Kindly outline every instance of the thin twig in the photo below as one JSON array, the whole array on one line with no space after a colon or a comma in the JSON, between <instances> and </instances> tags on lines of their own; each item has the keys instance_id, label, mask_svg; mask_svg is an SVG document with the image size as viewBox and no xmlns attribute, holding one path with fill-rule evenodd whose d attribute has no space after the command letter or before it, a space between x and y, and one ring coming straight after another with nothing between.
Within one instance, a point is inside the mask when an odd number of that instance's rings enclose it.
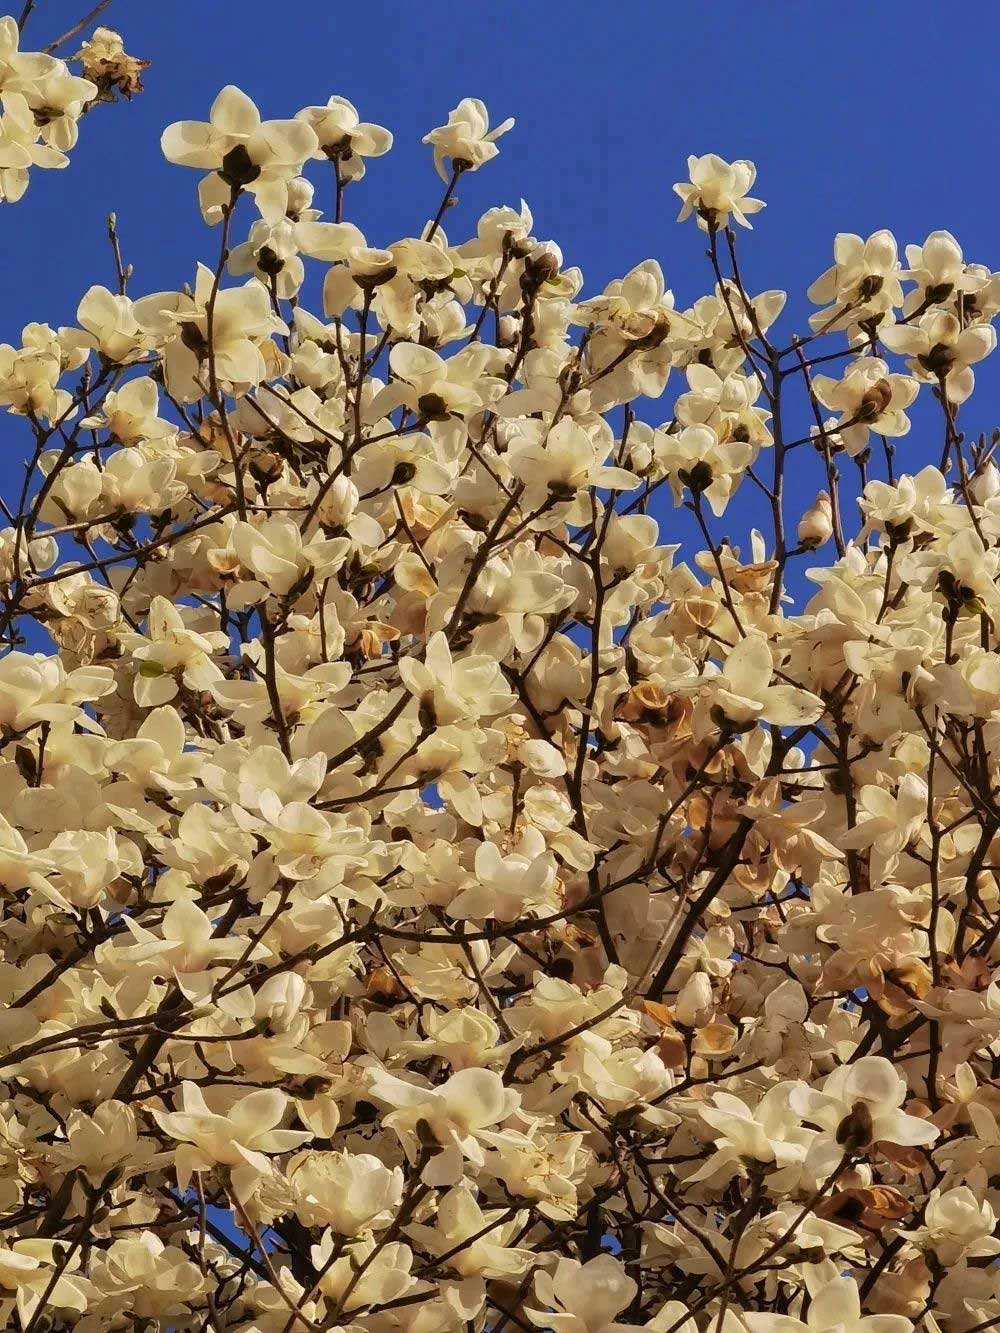
<instances>
[{"instance_id":1,"label":"thin twig","mask_svg":"<svg viewBox=\"0 0 1000 1333\"><path fill-rule=\"evenodd\" d=\"M43 49L46 54L51 54L66 42L79 34L105 10L110 6L113 0L100 0L101 1L81 19L50 44ZM21 19L25 19L28 15L23 15ZM27 10L30 14L30 3Z\"/></svg>"}]
</instances>

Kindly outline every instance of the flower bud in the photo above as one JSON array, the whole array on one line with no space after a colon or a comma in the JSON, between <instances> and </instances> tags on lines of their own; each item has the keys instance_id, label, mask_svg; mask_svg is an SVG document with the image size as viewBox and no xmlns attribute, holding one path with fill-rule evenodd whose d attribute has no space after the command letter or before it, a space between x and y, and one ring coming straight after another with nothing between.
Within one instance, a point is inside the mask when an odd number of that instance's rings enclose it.
<instances>
[{"instance_id":1,"label":"flower bud","mask_svg":"<svg viewBox=\"0 0 1000 1333\"><path fill-rule=\"evenodd\" d=\"M699 972L690 976L679 992L674 1009L675 1020L686 1027L697 1026L707 1021L713 1010L713 996L710 978L705 973Z\"/></svg>"},{"instance_id":2,"label":"flower bud","mask_svg":"<svg viewBox=\"0 0 1000 1333\"><path fill-rule=\"evenodd\" d=\"M498 331L498 339L499 345L506 347L512 346L518 339L520 328L520 320L517 316L506 314L500 317Z\"/></svg>"},{"instance_id":3,"label":"flower bud","mask_svg":"<svg viewBox=\"0 0 1000 1333\"><path fill-rule=\"evenodd\" d=\"M558 274L562 261L562 255L558 248L551 243L543 242L535 246L525 259L525 271L535 282L540 283Z\"/></svg>"},{"instance_id":4,"label":"flower bud","mask_svg":"<svg viewBox=\"0 0 1000 1333\"><path fill-rule=\"evenodd\" d=\"M304 177L296 177L288 183L288 198L287 215L294 219L300 218L303 212L311 207L314 195L314 186Z\"/></svg>"},{"instance_id":5,"label":"flower bud","mask_svg":"<svg viewBox=\"0 0 1000 1333\"><path fill-rule=\"evenodd\" d=\"M797 532L799 544L803 549L812 550L824 545L831 538L833 530L831 498L825 490L821 490L810 508L805 511L798 525Z\"/></svg>"},{"instance_id":6,"label":"flower bud","mask_svg":"<svg viewBox=\"0 0 1000 1333\"><path fill-rule=\"evenodd\" d=\"M995 497L1000 491L1000 472L994 463L990 462L985 468L970 480L970 492L977 503L984 504Z\"/></svg>"}]
</instances>

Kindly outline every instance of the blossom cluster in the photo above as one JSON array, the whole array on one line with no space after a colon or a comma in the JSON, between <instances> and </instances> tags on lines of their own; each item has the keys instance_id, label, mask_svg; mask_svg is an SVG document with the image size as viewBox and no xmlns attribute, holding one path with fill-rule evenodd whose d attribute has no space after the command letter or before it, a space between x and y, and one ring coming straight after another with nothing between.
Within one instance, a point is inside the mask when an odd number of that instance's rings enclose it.
<instances>
[{"instance_id":1,"label":"blossom cluster","mask_svg":"<svg viewBox=\"0 0 1000 1333\"><path fill-rule=\"evenodd\" d=\"M20 1328L447 1333L536 1327L566 1333L979 1332L1000 1323L1000 622L1000 436L969 438L957 425L1000 314L1000 275L970 261L943 230L899 254L892 234L836 237L833 266L813 284L811 332L776 340L785 293L745 290L734 230L759 211L753 163L695 156L677 194L708 240L708 293L678 309L657 261L644 261L593 297L523 206L491 208L462 238L450 226L463 178L495 159L503 132L471 97L425 138L446 189L436 216L399 241L365 235L346 215L359 182L377 177L393 137L340 96L267 122L246 93L225 87L205 120L174 123L161 140L168 161L197 170L210 256L178 290L133 294L112 226L117 285L83 291L73 328L34 323L0 353L0 404L32 436L23 491L0 534L0 1319ZM717 528L740 487L771 519L739 548ZM901 440L922 395L934 462ZM105 34L91 63L122 54Z\"/></svg>"},{"instance_id":2,"label":"blossom cluster","mask_svg":"<svg viewBox=\"0 0 1000 1333\"><path fill-rule=\"evenodd\" d=\"M31 168L58 169L68 166L68 154L78 141L80 120L97 101L114 100L114 88L129 96L143 87L139 75L148 63L126 55L121 37L110 29L98 28L73 59L82 64L83 77L72 73L67 62L46 51L20 50L21 33L16 19L9 17L0 18L0 201L18 202L27 191Z\"/></svg>"}]
</instances>

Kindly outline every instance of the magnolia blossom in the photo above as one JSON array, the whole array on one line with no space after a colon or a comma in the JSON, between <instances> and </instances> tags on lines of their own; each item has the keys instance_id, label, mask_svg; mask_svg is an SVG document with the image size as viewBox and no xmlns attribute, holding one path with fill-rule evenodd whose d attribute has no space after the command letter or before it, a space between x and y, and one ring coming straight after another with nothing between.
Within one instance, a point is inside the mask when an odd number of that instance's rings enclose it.
<instances>
[{"instance_id":1,"label":"magnolia blossom","mask_svg":"<svg viewBox=\"0 0 1000 1333\"><path fill-rule=\"evenodd\" d=\"M521 1275L532 1261L531 1250L513 1248L507 1243L523 1225L524 1214L510 1218L504 1209L489 1210L485 1215L468 1190L457 1188L448 1191L440 1200L435 1227L417 1226L411 1227L411 1234L435 1255L454 1255L447 1261L460 1275L496 1278Z\"/></svg>"},{"instance_id":2,"label":"magnolia blossom","mask_svg":"<svg viewBox=\"0 0 1000 1333\"><path fill-rule=\"evenodd\" d=\"M29 1326L43 1302L62 1313L86 1311L89 1303L89 1283L66 1269L68 1265L59 1265L54 1243L43 1239L36 1241L25 1239L0 1248L0 1306L8 1317L15 1309L22 1328Z\"/></svg>"},{"instance_id":3,"label":"magnolia blossom","mask_svg":"<svg viewBox=\"0 0 1000 1333\"><path fill-rule=\"evenodd\" d=\"M701 1117L716 1132L715 1145L718 1151L701 1169L701 1174L710 1174L719 1168L721 1158L730 1161L773 1163L779 1168L803 1161L808 1145L808 1136L801 1132L800 1118L790 1106L791 1085L779 1085L770 1088L756 1108L751 1108L744 1101L722 1092L714 1093L714 1106L701 1108Z\"/></svg>"},{"instance_id":4,"label":"magnolia blossom","mask_svg":"<svg viewBox=\"0 0 1000 1333\"><path fill-rule=\"evenodd\" d=\"M180 121L166 128L160 144L167 161L216 173L220 184L233 195L244 188L254 195L263 215L271 219L282 215L287 209L289 181L300 173L304 161L316 152L319 140L306 120L262 121L253 100L231 84L220 91L211 108L208 122ZM202 194L203 205L221 203L225 196L210 189L209 195Z\"/></svg>"},{"instance_id":5,"label":"magnolia blossom","mask_svg":"<svg viewBox=\"0 0 1000 1333\"><path fill-rule=\"evenodd\" d=\"M887 1314L863 1316L857 1287L851 1278L836 1278L813 1292L806 1321L752 1312L743 1317L752 1333L770 1333L780 1321L780 1327L787 1333L816 1333L834 1328L844 1329L846 1333L911 1333L913 1326L910 1320L900 1316Z\"/></svg>"},{"instance_id":6,"label":"magnolia blossom","mask_svg":"<svg viewBox=\"0 0 1000 1333\"><path fill-rule=\"evenodd\" d=\"M47 52L20 50L21 31L26 16L22 14L20 23L11 16L0 18L0 96L3 102L0 117L0 199L13 203L19 201L28 190L30 168L63 168L69 163L66 153L77 145L79 120L102 95L101 83L92 81L92 71L84 64L82 77L71 72L67 62Z\"/></svg>"},{"instance_id":7,"label":"magnolia blossom","mask_svg":"<svg viewBox=\"0 0 1000 1333\"><path fill-rule=\"evenodd\" d=\"M956 316L947 311L929 311L913 325L900 325L885 331L885 343L894 351L911 357L907 364L910 372L922 381L942 384L949 399L955 403L962 403L971 395L975 381L971 366L991 353L996 348L996 333L990 325L981 325L965 328Z\"/></svg>"},{"instance_id":8,"label":"magnolia blossom","mask_svg":"<svg viewBox=\"0 0 1000 1333\"><path fill-rule=\"evenodd\" d=\"M417 698L431 725L440 725L499 712L510 700L510 695L492 658L468 656L454 662L445 634L438 632L429 641L423 663L410 659L405 663L403 681L410 693Z\"/></svg>"},{"instance_id":9,"label":"magnolia blossom","mask_svg":"<svg viewBox=\"0 0 1000 1333\"><path fill-rule=\"evenodd\" d=\"M909 268L905 275L917 285L906 297L903 308L908 317L922 311L929 305L939 304L953 297L960 299L966 293L974 291L982 285L982 276L970 265L965 262L961 246L953 235L944 229L930 233L922 245L907 245L905 251Z\"/></svg>"},{"instance_id":10,"label":"magnolia blossom","mask_svg":"<svg viewBox=\"0 0 1000 1333\"><path fill-rule=\"evenodd\" d=\"M535 1296L547 1309L527 1307L524 1311L534 1325L563 1333L608 1333L612 1330L634 1328L616 1318L630 1303L637 1290L635 1282L627 1275L619 1261L610 1255L600 1255L583 1264L570 1258L560 1258L553 1273L541 1271L535 1276Z\"/></svg>"},{"instance_id":11,"label":"magnolia blossom","mask_svg":"<svg viewBox=\"0 0 1000 1333\"><path fill-rule=\"evenodd\" d=\"M176 428L171 422L158 416L159 401L155 383L146 377L130 381L118 392L111 391L102 400L100 413L88 419L84 424L106 428L110 434L123 444L135 444L153 439L161 439L174 433Z\"/></svg>"},{"instance_id":12,"label":"magnolia blossom","mask_svg":"<svg viewBox=\"0 0 1000 1333\"><path fill-rule=\"evenodd\" d=\"M163 1132L182 1143L176 1157L179 1186L185 1189L192 1173L207 1170L217 1164L230 1168L237 1196L251 1188L254 1174L269 1171L268 1152L281 1152L296 1147L311 1137L309 1132L276 1128L284 1118L287 1104L285 1096L276 1090L249 1093L229 1107L225 1115L211 1111L196 1084L184 1083L182 1111L156 1113L155 1118Z\"/></svg>"},{"instance_id":13,"label":"magnolia blossom","mask_svg":"<svg viewBox=\"0 0 1000 1333\"><path fill-rule=\"evenodd\" d=\"M904 1112L900 1108L907 1094L906 1083L884 1057L865 1056L852 1065L840 1068L827 1077L820 1089L811 1088L795 1089L791 1096L791 1105L800 1115L827 1130L836 1132L839 1144L862 1148L875 1141L912 1146L931 1143L938 1137L938 1131L932 1123Z\"/></svg>"},{"instance_id":14,"label":"magnolia blossom","mask_svg":"<svg viewBox=\"0 0 1000 1333\"><path fill-rule=\"evenodd\" d=\"M910 423L904 411L917 397L918 385L909 377L889 373L886 363L876 358L860 358L847 367L842 378L837 381L828 376L817 375L813 382L814 393L823 405L841 413L834 421L834 429L847 452L853 457L867 446L871 430L888 437L898 437L909 432Z\"/></svg>"},{"instance_id":15,"label":"magnolia blossom","mask_svg":"<svg viewBox=\"0 0 1000 1333\"><path fill-rule=\"evenodd\" d=\"M214 276L206 267L199 266L194 293L165 293L144 297L134 309L140 328L164 344L164 374L168 390L183 402L196 401L213 375L233 386L255 386L268 375L268 365L276 365L277 349L269 340L270 334L287 332L286 324L272 312L266 288L254 279L240 288L228 288L216 293Z\"/></svg>"},{"instance_id":16,"label":"magnolia blossom","mask_svg":"<svg viewBox=\"0 0 1000 1333\"><path fill-rule=\"evenodd\" d=\"M149 291L140 227L107 225L110 250L66 297L72 325L30 320L0 343L0 392L12 475L0 532L0 1325L26 1333L209 1330L237 1333L471 1333L534 1327L564 1333L980 1333L999 1324L1000 958L1000 435L971 368L993 349L1000 278L943 229L904 247L890 230L838 235L806 330L782 291L749 288L753 163L695 156L677 193L708 239L680 229L662 261L631 254L593 287L523 205L475 208L468 175L498 154L485 105L468 98L428 138L444 188L355 199L392 137L340 95L264 122L247 95L224 88L205 123L178 121L163 136L167 158L203 172L192 284ZM0 194L19 198L33 168L63 167L80 131L119 154L105 104L133 96L145 65L91 15L43 51L44 4L0 22ZM157 220L183 234L184 203L162 196Z\"/></svg>"},{"instance_id":17,"label":"magnolia blossom","mask_svg":"<svg viewBox=\"0 0 1000 1333\"><path fill-rule=\"evenodd\" d=\"M746 216L757 212L765 207L764 201L748 196L756 178L756 167L752 162L742 159L729 163L715 154L707 154L701 157L690 156L687 161L690 181L675 184L673 188L682 200L682 208L677 220L683 221L695 212L700 229L707 231L714 231L727 223L730 215L742 226L753 229Z\"/></svg>"},{"instance_id":18,"label":"magnolia blossom","mask_svg":"<svg viewBox=\"0 0 1000 1333\"><path fill-rule=\"evenodd\" d=\"M300 1201L296 1209L306 1223L328 1225L341 1234L354 1237L364 1229L386 1227L403 1194L403 1172L398 1168L389 1170L377 1158L367 1154L305 1152L295 1156L289 1163L288 1178Z\"/></svg>"},{"instance_id":19,"label":"magnolia blossom","mask_svg":"<svg viewBox=\"0 0 1000 1333\"><path fill-rule=\"evenodd\" d=\"M790 726L815 719L822 713L822 701L806 691L786 683L771 684L773 664L766 640L758 636L746 636L728 653L721 672L709 678L710 684L705 696L710 703L712 719L717 725L737 730L763 721L776 725ZM678 681L675 687L686 691L698 689L701 682Z\"/></svg>"},{"instance_id":20,"label":"magnolia blossom","mask_svg":"<svg viewBox=\"0 0 1000 1333\"><path fill-rule=\"evenodd\" d=\"M1000 1243L995 1238L997 1219L990 1202L979 1199L969 1186L960 1186L946 1191L934 1190L928 1201L922 1229L907 1234L916 1244L932 1249L942 1264L957 1264L962 1258L982 1258L1000 1253Z\"/></svg>"},{"instance_id":21,"label":"magnolia blossom","mask_svg":"<svg viewBox=\"0 0 1000 1333\"><path fill-rule=\"evenodd\" d=\"M870 847L879 855L888 858L906 846L922 828L926 812L928 795L926 784L916 774L905 774L895 795L876 785L869 785L862 788L859 794L858 824L843 834L842 845L849 848Z\"/></svg>"},{"instance_id":22,"label":"magnolia blossom","mask_svg":"<svg viewBox=\"0 0 1000 1333\"><path fill-rule=\"evenodd\" d=\"M311 106L299 111L296 117L309 125L315 133L318 145L314 156L327 158L337 163L339 178L343 181L361 180L365 173L365 158L382 156L392 147L393 135L380 126L362 122L355 107L345 98L332 95L325 106Z\"/></svg>"},{"instance_id":23,"label":"magnolia blossom","mask_svg":"<svg viewBox=\"0 0 1000 1333\"><path fill-rule=\"evenodd\" d=\"M108 360L122 363L136 361L150 345L150 340L139 327L133 302L124 294L116 294L96 283L83 296L77 308L77 318L84 336L81 341L96 348Z\"/></svg>"},{"instance_id":24,"label":"magnolia blossom","mask_svg":"<svg viewBox=\"0 0 1000 1333\"><path fill-rule=\"evenodd\" d=\"M825 544L833 534L833 514L831 498L825 490L820 490L812 506L804 512L797 526L797 536L801 546L806 549L814 549Z\"/></svg>"},{"instance_id":25,"label":"magnolia blossom","mask_svg":"<svg viewBox=\"0 0 1000 1333\"><path fill-rule=\"evenodd\" d=\"M498 1073L483 1069L467 1069L456 1072L439 1088L424 1088L387 1073L374 1073L370 1091L392 1108L384 1121L410 1144L410 1152L429 1151L431 1161L425 1175L429 1182L448 1183L447 1175L461 1174L460 1155L480 1164L484 1159L476 1134L503 1121L517 1105L517 1095L505 1089Z\"/></svg>"},{"instance_id":26,"label":"magnolia blossom","mask_svg":"<svg viewBox=\"0 0 1000 1333\"><path fill-rule=\"evenodd\" d=\"M449 179L444 165L446 161L452 162L452 169L475 170L498 155L499 151L495 141L512 128L515 122L513 118L508 118L489 132L489 116L484 104L479 98L465 98L450 112L447 124L432 131L425 136L423 142L433 146L435 167L442 179Z\"/></svg>"},{"instance_id":27,"label":"magnolia blossom","mask_svg":"<svg viewBox=\"0 0 1000 1333\"><path fill-rule=\"evenodd\" d=\"M886 316L902 303L901 272L896 241L890 232L883 229L865 239L852 233L837 233L834 244L834 263L808 289L809 300L826 308L810 316L810 328L825 332L837 329L853 329L866 319L879 323L886 322Z\"/></svg>"},{"instance_id":28,"label":"magnolia blossom","mask_svg":"<svg viewBox=\"0 0 1000 1333\"><path fill-rule=\"evenodd\" d=\"M187 627L183 614L161 596L150 606L146 635L136 634L132 642L137 669L134 686L136 702L145 707L160 706L176 696L179 681L190 688L203 689L210 687L223 674L213 660L213 653L226 645L226 637L219 630L200 633Z\"/></svg>"}]
</instances>

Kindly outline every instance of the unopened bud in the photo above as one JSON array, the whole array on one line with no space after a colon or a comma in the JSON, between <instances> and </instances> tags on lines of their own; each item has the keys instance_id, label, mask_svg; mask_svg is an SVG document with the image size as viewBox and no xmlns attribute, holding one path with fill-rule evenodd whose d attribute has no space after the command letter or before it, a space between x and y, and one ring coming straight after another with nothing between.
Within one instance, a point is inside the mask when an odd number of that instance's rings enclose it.
<instances>
[{"instance_id":1,"label":"unopened bud","mask_svg":"<svg viewBox=\"0 0 1000 1333\"><path fill-rule=\"evenodd\" d=\"M992 462L987 464L983 470L975 475L970 482L970 490L974 499L978 503L983 504L992 499L1000 492L1000 471Z\"/></svg>"},{"instance_id":2,"label":"unopened bud","mask_svg":"<svg viewBox=\"0 0 1000 1333\"><path fill-rule=\"evenodd\" d=\"M525 259L525 273L536 283L540 283L554 277L559 271L561 260L561 256L554 246L543 244L538 244Z\"/></svg>"},{"instance_id":3,"label":"unopened bud","mask_svg":"<svg viewBox=\"0 0 1000 1333\"><path fill-rule=\"evenodd\" d=\"M823 489L818 494L812 506L805 511L798 525L797 532L798 540L801 547L808 550L815 549L823 545L830 539L833 530L832 513L832 506L829 494Z\"/></svg>"},{"instance_id":4,"label":"unopened bud","mask_svg":"<svg viewBox=\"0 0 1000 1333\"><path fill-rule=\"evenodd\" d=\"M288 184L288 203L286 212L289 217L297 219L305 210L311 207L314 194L314 188L311 182L303 177L295 177Z\"/></svg>"}]
</instances>

